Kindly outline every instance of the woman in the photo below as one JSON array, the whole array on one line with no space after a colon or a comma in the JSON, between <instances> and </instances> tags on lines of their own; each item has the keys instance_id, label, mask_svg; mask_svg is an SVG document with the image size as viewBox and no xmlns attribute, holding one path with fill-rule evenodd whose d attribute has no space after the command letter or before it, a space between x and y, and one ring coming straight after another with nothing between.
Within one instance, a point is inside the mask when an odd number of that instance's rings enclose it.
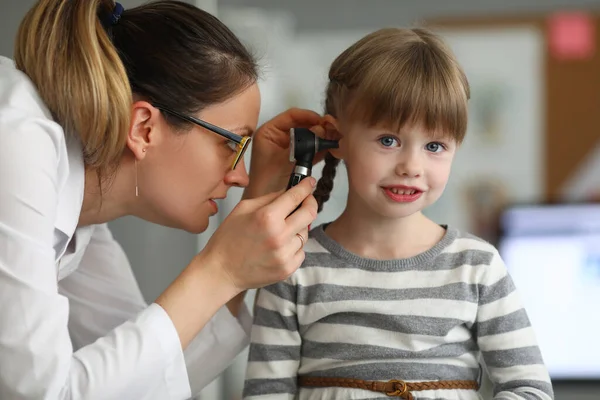
<instances>
[{"instance_id":1,"label":"woman","mask_svg":"<svg viewBox=\"0 0 600 400\"><path fill-rule=\"evenodd\" d=\"M236 37L218 19L184 2L162 1L127 10L109 0L39 0L22 22L17 37L14 66L10 59L0 59L0 399L188 399L221 372L246 343L250 319L243 303L244 291L284 279L301 264L307 227L316 216L312 177L284 194L274 192L285 187L289 165L286 161L287 133L292 126L311 126L320 122L317 113L292 109L268 122L254 134L251 185L241 158L256 127L260 105L255 62ZM152 222L197 233L206 229L210 215L217 213L216 199L225 197L230 186L245 187L244 199L220 226L203 251L195 257L176 280L149 306L145 305L125 256L105 225L110 220L131 214Z\"/></svg>"}]
</instances>

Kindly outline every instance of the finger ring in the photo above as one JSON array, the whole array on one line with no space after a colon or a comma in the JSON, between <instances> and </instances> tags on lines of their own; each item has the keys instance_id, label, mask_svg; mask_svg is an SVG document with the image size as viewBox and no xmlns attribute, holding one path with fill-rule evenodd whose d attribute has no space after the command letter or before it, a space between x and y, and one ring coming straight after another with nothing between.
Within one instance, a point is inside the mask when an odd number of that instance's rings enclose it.
<instances>
[{"instance_id":1,"label":"finger ring","mask_svg":"<svg viewBox=\"0 0 600 400\"><path fill-rule=\"evenodd\" d=\"M301 243L301 248L299 249L302 249L303 248L305 244L305 240L301 234L297 233L296 232L296 236L300 239Z\"/></svg>"}]
</instances>

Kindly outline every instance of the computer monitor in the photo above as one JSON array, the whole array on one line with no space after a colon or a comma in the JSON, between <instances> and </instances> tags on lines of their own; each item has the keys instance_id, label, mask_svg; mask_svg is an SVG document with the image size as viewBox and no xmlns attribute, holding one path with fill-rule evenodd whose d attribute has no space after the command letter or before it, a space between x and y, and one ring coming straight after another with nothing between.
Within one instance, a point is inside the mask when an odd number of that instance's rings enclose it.
<instances>
[{"instance_id":1,"label":"computer monitor","mask_svg":"<svg viewBox=\"0 0 600 400\"><path fill-rule=\"evenodd\" d=\"M600 380L600 278L600 204L548 204L543 205L517 205L507 208L502 214L500 220L501 233L498 244L498 248L516 285L535 331L546 364L553 380Z\"/></svg>"}]
</instances>

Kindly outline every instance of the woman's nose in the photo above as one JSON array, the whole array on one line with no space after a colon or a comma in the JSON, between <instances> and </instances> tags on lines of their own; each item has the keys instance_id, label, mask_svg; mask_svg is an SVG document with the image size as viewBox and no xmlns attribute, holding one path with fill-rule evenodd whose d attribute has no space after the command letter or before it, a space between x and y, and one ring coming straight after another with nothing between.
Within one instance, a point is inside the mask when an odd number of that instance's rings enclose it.
<instances>
[{"instance_id":1,"label":"woman's nose","mask_svg":"<svg viewBox=\"0 0 600 400\"><path fill-rule=\"evenodd\" d=\"M248 186L249 182L249 178L244 160L245 159L241 159L238 163L235 169L228 172L225 177L225 183L230 186L243 187Z\"/></svg>"}]
</instances>

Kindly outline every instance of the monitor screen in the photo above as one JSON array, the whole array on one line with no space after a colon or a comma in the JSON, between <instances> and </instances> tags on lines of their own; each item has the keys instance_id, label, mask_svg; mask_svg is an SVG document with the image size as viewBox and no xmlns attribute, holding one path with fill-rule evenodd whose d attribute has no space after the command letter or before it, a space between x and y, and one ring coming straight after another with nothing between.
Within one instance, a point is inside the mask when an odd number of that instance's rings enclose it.
<instances>
[{"instance_id":1,"label":"monitor screen","mask_svg":"<svg viewBox=\"0 0 600 400\"><path fill-rule=\"evenodd\" d=\"M559 205L524 205L514 206L504 211L500 219L501 234L498 248L516 285L535 331L546 364L553 380L600 379L600 295L600 204L563 204Z\"/></svg>"}]
</instances>

